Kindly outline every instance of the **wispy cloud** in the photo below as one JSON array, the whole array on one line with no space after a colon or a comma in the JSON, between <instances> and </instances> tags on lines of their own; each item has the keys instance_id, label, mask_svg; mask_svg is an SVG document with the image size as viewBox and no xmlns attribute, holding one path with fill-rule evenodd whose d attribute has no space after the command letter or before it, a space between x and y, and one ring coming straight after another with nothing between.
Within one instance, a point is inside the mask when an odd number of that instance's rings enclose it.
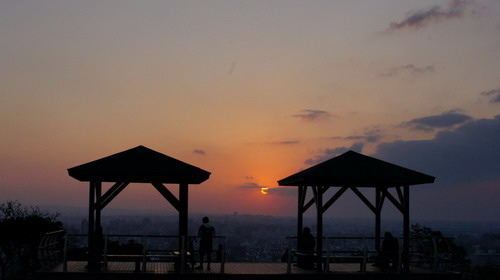
<instances>
[{"instance_id":1,"label":"wispy cloud","mask_svg":"<svg viewBox=\"0 0 500 280\"><path fill-rule=\"evenodd\" d=\"M297 194L297 188L293 187L279 187L275 188L269 188L266 192L270 195L289 196L296 196Z\"/></svg>"},{"instance_id":2,"label":"wispy cloud","mask_svg":"<svg viewBox=\"0 0 500 280\"><path fill-rule=\"evenodd\" d=\"M239 188L246 189L258 189L265 188L265 186L262 186L256 183L251 182L247 182L239 186Z\"/></svg>"},{"instance_id":3,"label":"wispy cloud","mask_svg":"<svg viewBox=\"0 0 500 280\"><path fill-rule=\"evenodd\" d=\"M460 110L450 110L452 111L445 112L440 115L426 116L427 117L417 118L403 123L399 126L415 130L417 130L429 132L435 129L451 128L457 125L459 125L471 120L473 118L469 116L460 112Z\"/></svg>"},{"instance_id":4,"label":"wispy cloud","mask_svg":"<svg viewBox=\"0 0 500 280\"><path fill-rule=\"evenodd\" d=\"M409 13L406 18L399 22L391 22L390 25L386 31L391 32L404 29L418 29L426 26L431 23L439 22L464 16L465 12L469 5L473 1L463 0L451 0L448 5L448 6L444 8L440 6L434 6L424 10L414 11Z\"/></svg>"},{"instance_id":5,"label":"wispy cloud","mask_svg":"<svg viewBox=\"0 0 500 280\"><path fill-rule=\"evenodd\" d=\"M321 150L319 155L314 158L305 160L304 164L310 165L314 165L325 161L338 155L348 151L351 150L358 152L361 152L363 148L364 144L364 143L360 142L356 142L358 143L354 143L351 147L339 147L331 149L327 149Z\"/></svg>"},{"instance_id":6,"label":"wispy cloud","mask_svg":"<svg viewBox=\"0 0 500 280\"><path fill-rule=\"evenodd\" d=\"M364 131L363 135L354 135L346 137L347 140L365 141L371 143L378 142L383 135L383 131L380 127L376 126L373 126L375 127L368 128Z\"/></svg>"},{"instance_id":7,"label":"wispy cloud","mask_svg":"<svg viewBox=\"0 0 500 280\"><path fill-rule=\"evenodd\" d=\"M388 70L382 73L381 76L388 77L395 76L402 73L407 73L411 75L420 75L432 72L435 72L435 66L431 65L420 67L413 64L409 64L405 65L391 68Z\"/></svg>"},{"instance_id":8,"label":"wispy cloud","mask_svg":"<svg viewBox=\"0 0 500 280\"><path fill-rule=\"evenodd\" d=\"M344 137L340 136L331 137L330 139L337 140L353 140L357 142L362 141L370 143L374 143L379 141L383 136L384 132L384 130L378 126L374 126L366 129L365 130L362 135L352 135Z\"/></svg>"},{"instance_id":9,"label":"wispy cloud","mask_svg":"<svg viewBox=\"0 0 500 280\"><path fill-rule=\"evenodd\" d=\"M298 118L305 121L320 121L325 120L331 117L331 115L329 112L321 110L315 110L307 109L301 111L304 113L300 114L292 115L293 117Z\"/></svg>"},{"instance_id":10,"label":"wispy cloud","mask_svg":"<svg viewBox=\"0 0 500 280\"><path fill-rule=\"evenodd\" d=\"M491 97L490 100L491 103L500 103L500 88L496 88L498 89L487 90L489 91L484 91L480 93L481 95Z\"/></svg>"},{"instance_id":11,"label":"wispy cloud","mask_svg":"<svg viewBox=\"0 0 500 280\"><path fill-rule=\"evenodd\" d=\"M293 145L301 143L297 140L288 140L286 141L281 141L276 143L276 144L281 145Z\"/></svg>"},{"instance_id":12,"label":"wispy cloud","mask_svg":"<svg viewBox=\"0 0 500 280\"><path fill-rule=\"evenodd\" d=\"M197 154L204 155L207 153L203 150L198 149L194 149L193 152Z\"/></svg>"}]
</instances>

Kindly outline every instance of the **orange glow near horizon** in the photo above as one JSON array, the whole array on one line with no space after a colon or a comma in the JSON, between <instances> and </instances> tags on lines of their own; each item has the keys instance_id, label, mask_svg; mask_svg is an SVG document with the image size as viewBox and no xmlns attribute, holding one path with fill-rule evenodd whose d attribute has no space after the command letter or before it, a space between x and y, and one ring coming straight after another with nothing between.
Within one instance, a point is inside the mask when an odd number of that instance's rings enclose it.
<instances>
[{"instance_id":1,"label":"orange glow near horizon","mask_svg":"<svg viewBox=\"0 0 500 280\"><path fill-rule=\"evenodd\" d=\"M263 187L261 188L261 192L263 195L267 195L268 193L269 188L267 187Z\"/></svg>"}]
</instances>

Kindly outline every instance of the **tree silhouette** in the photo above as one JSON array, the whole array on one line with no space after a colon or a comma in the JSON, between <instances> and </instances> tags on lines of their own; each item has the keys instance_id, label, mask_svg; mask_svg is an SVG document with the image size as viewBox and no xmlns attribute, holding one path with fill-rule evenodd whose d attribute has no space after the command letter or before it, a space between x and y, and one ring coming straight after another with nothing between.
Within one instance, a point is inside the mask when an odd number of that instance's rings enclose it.
<instances>
[{"instance_id":1,"label":"tree silhouette","mask_svg":"<svg viewBox=\"0 0 500 280\"><path fill-rule=\"evenodd\" d=\"M0 204L0 271L2 280L10 278L15 279L26 279L30 273L36 270L39 266L37 259L37 251L39 242L45 233L63 229L62 223L57 220L58 214L52 214L42 211L37 207L24 207L17 201L8 201Z\"/></svg>"}]
</instances>

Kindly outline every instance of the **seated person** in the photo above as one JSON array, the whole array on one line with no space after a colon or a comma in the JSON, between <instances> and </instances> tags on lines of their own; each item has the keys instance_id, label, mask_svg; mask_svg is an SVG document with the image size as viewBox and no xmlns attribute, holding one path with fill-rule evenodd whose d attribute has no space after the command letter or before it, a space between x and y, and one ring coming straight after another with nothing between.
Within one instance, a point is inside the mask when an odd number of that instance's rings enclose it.
<instances>
[{"instance_id":1,"label":"seated person","mask_svg":"<svg viewBox=\"0 0 500 280\"><path fill-rule=\"evenodd\" d=\"M305 227L302 232L298 239L298 251L301 253L311 254L311 257L307 257L299 256L298 261L298 266L310 269L314 268L314 257L312 256L314 252L315 248L315 239L313 235L311 234L310 229L309 227Z\"/></svg>"}]
</instances>

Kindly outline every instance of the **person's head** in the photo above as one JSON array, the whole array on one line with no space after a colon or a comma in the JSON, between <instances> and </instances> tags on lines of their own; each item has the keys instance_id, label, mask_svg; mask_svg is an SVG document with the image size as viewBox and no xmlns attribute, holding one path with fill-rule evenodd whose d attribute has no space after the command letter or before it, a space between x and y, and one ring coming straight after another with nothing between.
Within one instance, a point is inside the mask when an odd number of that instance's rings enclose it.
<instances>
[{"instance_id":1,"label":"person's head","mask_svg":"<svg viewBox=\"0 0 500 280\"><path fill-rule=\"evenodd\" d=\"M384 236L386 239L393 238L392 234L389 232L385 232Z\"/></svg>"},{"instance_id":2,"label":"person's head","mask_svg":"<svg viewBox=\"0 0 500 280\"><path fill-rule=\"evenodd\" d=\"M309 227L304 227L303 232L305 234L310 234L311 231Z\"/></svg>"},{"instance_id":3,"label":"person's head","mask_svg":"<svg viewBox=\"0 0 500 280\"><path fill-rule=\"evenodd\" d=\"M205 223L209 223L209 218L205 216L205 217L202 218L202 222Z\"/></svg>"}]
</instances>

